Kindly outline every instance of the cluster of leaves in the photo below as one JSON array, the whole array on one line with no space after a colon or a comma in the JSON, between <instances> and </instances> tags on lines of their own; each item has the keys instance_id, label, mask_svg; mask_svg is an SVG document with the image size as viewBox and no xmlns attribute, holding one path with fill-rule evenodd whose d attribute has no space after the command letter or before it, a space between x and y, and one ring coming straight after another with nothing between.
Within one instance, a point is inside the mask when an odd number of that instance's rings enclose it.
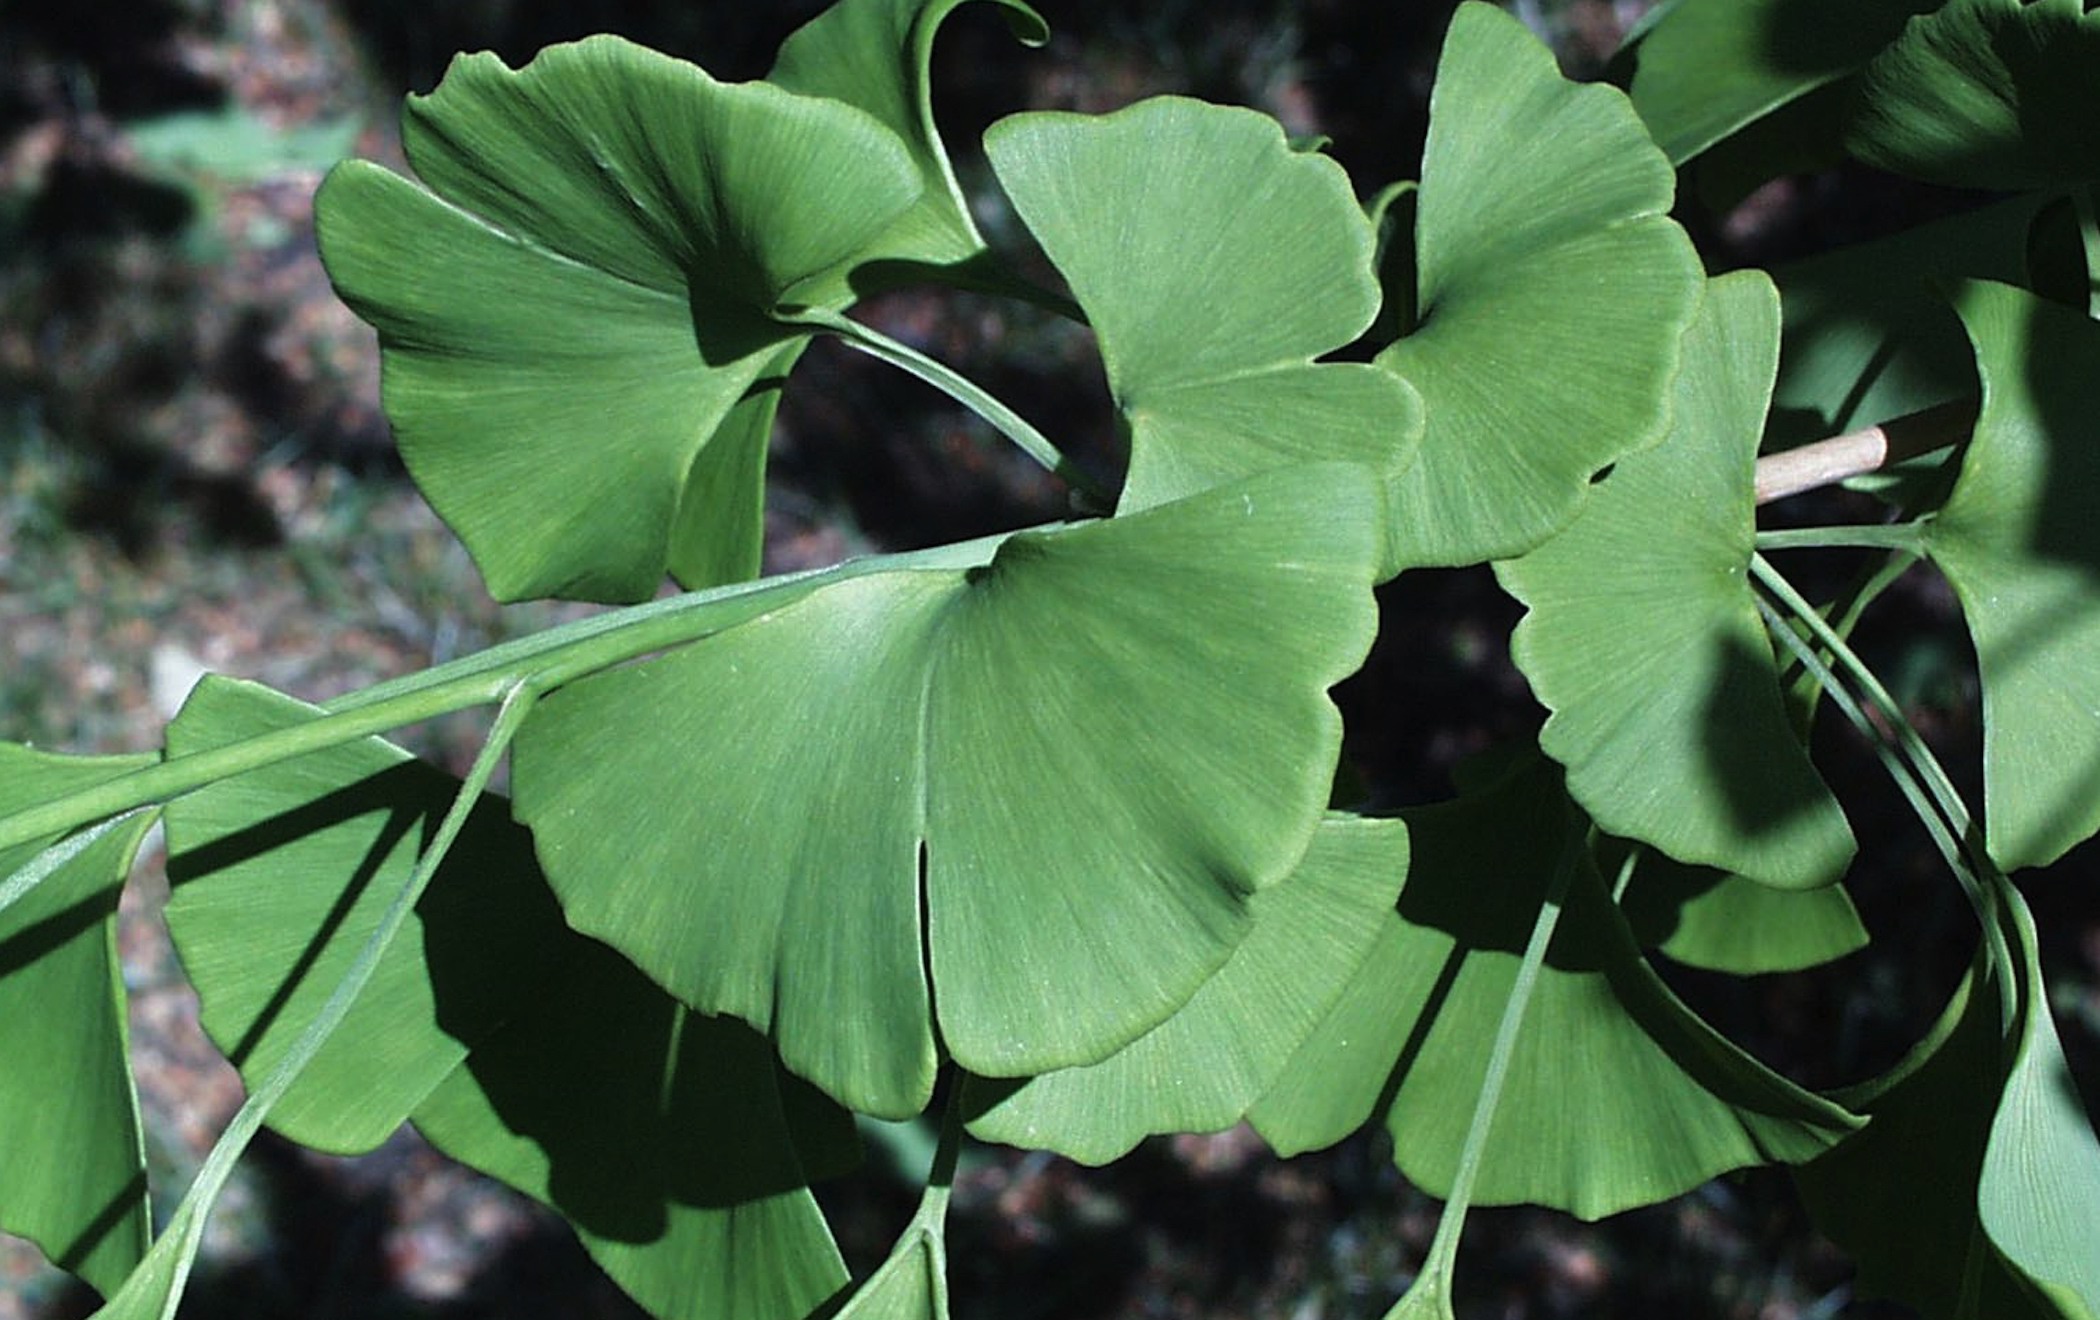
<instances>
[{"instance_id":1,"label":"cluster of leaves","mask_svg":"<svg viewBox=\"0 0 2100 1320\"><path fill-rule=\"evenodd\" d=\"M469 55L405 119L412 180L358 161L337 168L317 200L324 257L340 292L381 334L387 407L410 471L503 599L560 595L625 607L317 706L230 679L201 684L153 757L87 758L0 747L0 1221L107 1294L106 1316L171 1316L226 1171L261 1124L323 1151L369 1150L405 1120L449 1154L549 1203L638 1302L661 1317L944 1316L947 1189L962 1133L1106 1162L1150 1134L1252 1125L1287 1154L1383 1121L1402 1171L1449 1203L1429 1259L1395 1315L1447 1315L1459 1227L1469 1203L1535 1202L1591 1218L1675 1196L1728 1169L1782 1162L1872 1287L1942 1316L2100 1317L2100 1151L2069 1081L2042 991L2033 923L2007 871L2045 865L2100 829L2100 544L2076 508L2100 482L2086 421L2100 409L2100 124L2089 104L2100 26L2075 0L1862 3L1804 44L1785 0L1683 0L1662 6L1623 58L1629 91L1571 84L1515 19L1469 2L1448 33L1419 181L1359 196L1340 167L1253 112L1164 97L1105 116L1019 114L983 142L997 181L1066 288L1036 289L986 247L929 114L928 52L955 0L844 0L789 39L766 80L738 85L608 36L548 49L521 70ZM1827 962L1866 940L1843 886L1854 839L1805 742L1824 705L1860 727L1933 834L1980 921L1974 970L1932 1034L1891 1074L1829 1097L1775 1076L1674 997L1650 957L1743 974ZM1090 519L756 581L768 432L798 356L827 334L946 388L1071 483ZM1377 631L1373 587L1415 567L1488 563L1527 610L1511 652L1550 715L1537 741L1472 765L1455 800L1379 819L1341 809L1332 686L1360 665ZM175 1214L152 1238L110 926L118 887L152 821L168 829L172 930L212 1032L251 1094ZM868 293L914 281L962 285L1055 306L1089 323L1130 449L1126 473L1083 472L996 398L846 314ZM1669 212L1681 172L1725 190L1836 151L1917 177L2013 192L1993 208L1785 273L1709 276ZM1953 583L1975 641L1985 699L1985 804L1972 813L1846 637L1893 575L1922 558ZM1975 396L1974 434L1914 462L1874 526L1758 531L1756 465L1787 415L1837 430ZM809 1188L857 1158L852 1114L909 1117L940 1103L944 1138L922 1206L872 1277L850 1281ZM380 740L388 730L478 704L498 712L464 783ZM1853 547L1871 563L1846 599L1809 601L1763 555L1802 545ZM996 0L1023 41L1044 31L1022 0Z\"/></svg>"}]
</instances>

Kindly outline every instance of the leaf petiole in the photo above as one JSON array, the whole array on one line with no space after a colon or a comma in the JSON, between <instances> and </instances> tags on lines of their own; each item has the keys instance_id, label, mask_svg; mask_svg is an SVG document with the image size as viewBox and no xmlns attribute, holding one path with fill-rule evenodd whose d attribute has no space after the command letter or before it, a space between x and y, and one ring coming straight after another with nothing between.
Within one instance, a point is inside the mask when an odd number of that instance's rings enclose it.
<instances>
[{"instance_id":1,"label":"leaf petiole","mask_svg":"<svg viewBox=\"0 0 2100 1320\"><path fill-rule=\"evenodd\" d=\"M1067 458L1043 433L996 397L954 369L844 314L812 307L792 318L793 323L832 334L849 346L911 374L964 405L1022 449L1040 465L1104 507L1113 507L1113 496Z\"/></svg>"},{"instance_id":2,"label":"leaf petiole","mask_svg":"<svg viewBox=\"0 0 2100 1320\"><path fill-rule=\"evenodd\" d=\"M282 1058L242 1105L207 1157L165 1231L123 1287L96 1315L102 1320L173 1319L202 1240L209 1212L238 1160L274 1108L347 1015L444 860L541 690L529 684L516 684L506 691L489 735L427 848L406 883L395 895L346 974Z\"/></svg>"},{"instance_id":3,"label":"leaf petiole","mask_svg":"<svg viewBox=\"0 0 2100 1320\"><path fill-rule=\"evenodd\" d=\"M968 568L986 564L1009 533L929 550L854 560L827 568L691 593L595 615L339 698L324 707L327 713L302 724L168 759L0 818L0 851L65 832L138 807L163 803L211 783L330 747L470 708L499 702L518 685L529 683L544 692L587 675L669 647L699 640L791 603L818 587L878 572Z\"/></svg>"},{"instance_id":4,"label":"leaf petiole","mask_svg":"<svg viewBox=\"0 0 2100 1320\"><path fill-rule=\"evenodd\" d=\"M1807 548L1860 548L1892 550L1917 555L1923 554L1923 522L1916 521L1903 523L1760 530L1756 533L1756 547L1760 552Z\"/></svg>"},{"instance_id":5,"label":"leaf petiole","mask_svg":"<svg viewBox=\"0 0 2100 1320\"><path fill-rule=\"evenodd\" d=\"M1570 845L1564 848L1539 910L1501 1018L1446 1204L1414 1287L1387 1314L1387 1320L1399 1320L1422 1304L1408 1300L1425 1287L1435 1296L1448 1300L1462 1229L1525 1016L1573 878L1579 850Z\"/></svg>"}]
</instances>

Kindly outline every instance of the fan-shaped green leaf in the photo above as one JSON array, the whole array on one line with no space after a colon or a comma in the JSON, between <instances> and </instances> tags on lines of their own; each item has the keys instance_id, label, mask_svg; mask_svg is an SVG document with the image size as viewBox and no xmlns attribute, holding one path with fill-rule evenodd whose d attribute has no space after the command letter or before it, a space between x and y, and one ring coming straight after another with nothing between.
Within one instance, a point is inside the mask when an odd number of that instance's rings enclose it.
<instances>
[{"instance_id":1,"label":"fan-shaped green leaf","mask_svg":"<svg viewBox=\"0 0 2100 1320\"><path fill-rule=\"evenodd\" d=\"M1475 797L1407 813L1414 855L1396 915L1325 1028L1291 1061L1281 1085L1254 1108L1252 1121L1279 1150L1291 1152L1337 1141L1384 1101L1397 1163L1410 1180L1437 1194L1448 1192L1497 1029L1534 919L1557 866L1576 867L1567 905L1529 1004L1475 1190L1476 1204L1538 1203L1592 1218L1669 1198L1731 1168L1812 1157L1856 1126L1853 1117L1771 1073L1705 1025L1676 999L1646 964L1585 852L1586 824L1568 802L1551 763L1538 762Z\"/></svg>"},{"instance_id":2,"label":"fan-shaped green leaf","mask_svg":"<svg viewBox=\"0 0 2100 1320\"><path fill-rule=\"evenodd\" d=\"M1866 67L1847 139L1849 148L1869 165L1953 186L2012 191L2100 180L2100 110L2092 95L2100 80L2100 14L2088 13L2084 0L1954 0L1910 20L1900 36Z\"/></svg>"},{"instance_id":3,"label":"fan-shaped green leaf","mask_svg":"<svg viewBox=\"0 0 2100 1320\"><path fill-rule=\"evenodd\" d=\"M0 1100L0 1131L8 1134L0 1156L0 1228L35 1242L52 1262L108 1294L144 1256L150 1232L144 1153L127 1047L126 1000L115 956L114 919L119 892L152 816L144 813L74 836L60 852L43 852L55 839L0 851ZM0 742L0 817L148 765L154 757L66 757Z\"/></svg>"},{"instance_id":4,"label":"fan-shaped green leaf","mask_svg":"<svg viewBox=\"0 0 2100 1320\"><path fill-rule=\"evenodd\" d=\"M1840 876L1854 851L1850 828L1794 732L1747 574L1755 543L1753 469L1779 352L1779 304L1769 280L1747 273L1714 281L1686 340L1670 435L1660 447L1622 460L1570 528L1522 558L1496 566L1501 583L1530 608L1512 638L1512 656L1551 715L1540 735L1540 747L1567 767L1568 790L1604 830L1647 842L1681 861L1718 867L1784 888L1814 888Z\"/></svg>"},{"instance_id":5,"label":"fan-shaped green leaf","mask_svg":"<svg viewBox=\"0 0 2100 1320\"><path fill-rule=\"evenodd\" d=\"M944 1256L936 1229L924 1228L916 1219L875 1273L859 1286L837 1320L946 1320L949 1314Z\"/></svg>"},{"instance_id":6,"label":"fan-shaped green leaf","mask_svg":"<svg viewBox=\"0 0 2100 1320\"><path fill-rule=\"evenodd\" d=\"M979 257L986 250L949 161L932 114L929 63L938 27L967 0L839 0L783 42L768 81L797 92L840 100L867 111L908 145L924 186L919 201L864 253L863 260L891 259L933 265L955 265ZM1049 30L1040 15L1023 0L996 0L1017 40L1032 46L1046 42Z\"/></svg>"},{"instance_id":7,"label":"fan-shaped green leaf","mask_svg":"<svg viewBox=\"0 0 2100 1320\"><path fill-rule=\"evenodd\" d=\"M269 1074L325 1002L408 877L457 790L457 781L375 737L220 781L172 802L167 811L171 891L165 916L189 978L199 991L203 1027L251 1083ZM550 959L560 918L537 879L528 837L488 803L473 818L349 1014L270 1114L270 1126L301 1144L346 1155L375 1148L513 1007L503 981ZM254 684L207 676L167 730L171 755L190 754L313 719L320 710ZM485 975L455 978L453 996L440 1005L432 965L464 958Z\"/></svg>"},{"instance_id":8,"label":"fan-shaped green leaf","mask_svg":"<svg viewBox=\"0 0 2100 1320\"><path fill-rule=\"evenodd\" d=\"M1943 293L1947 284L1967 277L2024 283L2028 277L2029 237L2044 199L2028 195L1781 267L1774 272L1784 303L1785 329L1771 430L1775 442L1800 443L1885 421L1974 393L1973 353Z\"/></svg>"},{"instance_id":9,"label":"fan-shaped green leaf","mask_svg":"<svg viewBox=\"0 0 2100 1320\"><path fill-rule=\"evenodd\" d=\"M653 1315L669 1320L799 1320L846 1283L848 1275L808 1187L811 1179L850 1166L858 1152L849 1116L801 1082L783 1074L765 1039L737 1020L691 1014L604 946L569 933L559 962L524 972L533 982L511 1017L415 1109L414 1124L438 1149L555 1207L572 1223L594 1260Z\"/></svg>"},{"instance_id":10,"label":"fan-shaped green leaf","mask_svg":"<svg viewBox=\"0 0 2100 1320\"><path fill-rule=\"evenodd\" d=\"M1983 688L1985 732L1985 826L1990 853L2006 869L2047 864L2100 828L2100 534L2084 494L2100 486L2100 446L2093 443L2092 418L2100 413L2100 328L2081 314L2005 285L1970 284L1959 300L1984 382L1985 403L1952 493L1925 533L1927 550L1955 588L1976 647Z\"/></svg>"},{"instance_id":11,"label":"fan-shaped green leaf","mask_svg":"<svg viewBox=\"0 0 2100 1320\"><path fill-rule=\"evenodd\" d=\"M1331 815L1323 823L1303 861L1288 880L1250 899L1253 929L1221 969L1171 1018L1098 1064L1043 1074L1012 1089L976 1081L971 1132L980 1138L1025 1147L1051 1149L1087 1163L1106 1164L1155 1133L1220 1131L1240 1121L1326 1014L1384 924L1407 868L1406 833L1402 822Z\"/></svg>"},{"instance_id":12,"label":"fan-shaped green leaf","mask_svg":"<svg viewBox=\"0 0 2100 1320\"><path fill-rule=\"evenodd\" d=\"M1134 511L1297 461L1344 458L1390 480L1410 458L1422 427L1419 401L1407 384L1377 366L1311 361L1352 341L1370 325L1379 307L1372 229L1338 164L1291 148L1277 122L1253 111L1157 97L1104 117L1053 113L1017 115L997 123L986 136L986 153L1016 209L1066 279L1094 328L1112 393L1129 432L1132 461L1118 509Z\"/></svg>"},{"instance_id":13,"label":"fan-shaped green leaf","mask_svg":"<svg viewBox=\"0 0 2100 1320\"><path fill-rule=\"evenodd\" d=\"M1697 307L1703 271L1687 237L1668 217L1674 186L1672 171L1621 92L1562 79L1552 54L1515 19L1492 6L1469 1L1454 16L1433 93L1417 218L1418 329L1378 357L1420 390L1429 422L1419 461L1400 478L1398 511L1388 527L1392 558L1407 564L1463 564L1520 554L1573 517L1596 471L1661 439L1681 334Z\"/></svg>"},{"instance_id":14,"label":"fan-shaped green leaf","mask_svg":"<svg viewBox=\"0 0 2100 1320\"><path fill-rule=\"evenodd\" d=\"M1806 891L1783 891L1745 878L1703 868L1687 867L1652 852L1642 858L1620 903L1638 941L1686 965L1740 976L1799 970L1824 964L1866 947L1870 939L1845 888L1839 884Z\"/></svg>"},{"instance_id":15,"label":"fan-shaped green leaf","mask_svg":"<svg viewBox=\"0 0 2100 1320\"><path fill-rule=\"evenodd\" d=\"M781 1075L764 1041L739 1023L694 1018L614 954L568 929L534 864L529 837L493 796L477 811L347 1017L272 1112L270 1125L301 1143L343 1153L371 1149L411 1116L440 1148L562 1210L609 1273L659 1317L803 1316L846 1277L805 1184L856 1158L848 1118L804 1085ZM364 739L220 782L172 803L169 924L202 1003L202 1022L253 1084L277 1065L363 946L457 791L458 782L379 739ZM255 685L211 678L199 686L169 732L178 755L302 722L318 710Z\"/></svg>"},{"instance_id":16,"label":"fan-shaped green leaf","mask_svg":"<svg viewBox=\"0 0 2100 1320\"><path fill-rule=\"evenodd\" d=\"M898 1118L921 1109L933 1084L934 1021L959 1064L981 1075L1010 1077L1096 1061L1158 1023L1215 970L1247 930L1246 896L1288 875L1311 840L1331 782L1340 722L1324 691L1358 664L1370 641L1379 509L1359 468L1302 466L1123 519L1008 538L985 568L875 574L823 587L794 604L647 663L585 679L551 695L524 725L516 752L517 804L571 923L610 942L694 1008L738 1015L773 1033L789 1066L857 1110Z\"/></svg>"},{"instance_id":17,"label":"fan-shaped green leaf","mask_svg":"<svg viewBox=\"0 0 2100 1320\"><path fill-rule=\"evenodd\" d=\"M687 572L751 559L750 545L712 557L692 549L697 528L715 522L748 538L750 486L692 474L712 439L768 371L778 371L804 333L773 318L816 285L838 288L843 271L920 197L919 174L904 143L861 109L763 84L721 85L697 68L607 36L549 49L515 72L488 53L458 58L435 93L410 100L403 141L424 188L367 163L350 162L332 173L316 202L322 252L339 293L381 332L386 403L406 462L435 508L461 534L498 598L556 594L606 600L643 600L660 584L676 533Z\"/></svg>"},{"instance_id":18,"label":"fan-shaped green leaf","mask_svg":"<svg viewBox=\"0 0 2100 1320\"><path fill-rule=\"evenodd\" d=\"M1819 1226L1857 1258L1862 1289L1910 1302L1934 1320L2089 1320L2100 1315L2100 1152L2062 1055L2037 957L2033 921L2017 891L1997 881L1998 921L2018 964L2005 979L1988 973L1982 952L1932 1033L1892 1072L1840 1097L1872 1119L1866 1130L1796 1173Z\"/></svg>"},{"instance_id":19,"label":"fan-shaped green leaf","mask_svg":"<svg viewBox=\"0 0 2100 1320\"><path fill-rule=\"evenodd\" d=\"M1627 72L1629 97L1658 144L1673 163L1680 164L1819 87L1850 75L1898 36L1905 19L1938 0L1855 0L1833 5L1811 5L1792 0L1680 0L1639 31L1614 61Z\"/></svg>"}]
</instances>

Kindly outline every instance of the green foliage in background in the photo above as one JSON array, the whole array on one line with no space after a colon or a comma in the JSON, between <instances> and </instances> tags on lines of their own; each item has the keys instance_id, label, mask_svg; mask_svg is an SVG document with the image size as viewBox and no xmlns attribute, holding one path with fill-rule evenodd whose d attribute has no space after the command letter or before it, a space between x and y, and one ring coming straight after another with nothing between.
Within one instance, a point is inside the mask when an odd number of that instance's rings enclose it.
<instances>
[{"instance_id":1,"label":"green foliage in background","mask_svg":"<svg viewBox=\"0 0 2100 1320\"><path fill-rule=\"evenodd\" d=\"M2073 0L1858 4L1826 31L1780 0L1665 4L1619 59L1627 91L1569 82L1526 28L1490 5L1463 4L1445 40L1419 181L1357 180L1253 111L1161 97L1106 115L1016 114L986 133L989 168L1064 288L1041 288L979 232L930 109L929 50L956 0L843 0L788 41L768 79L737 85L611 36L548 49L521 69L467 55L406 116L410 178L364 161L337 166L317 200L323 254L340 295L380 333L387 408L411 473L501 598L564 597L619 607L316 706L230 679L200 684L153 757L88 759L0 744L0 1223L102 1292L108 1318L173 1316L218 1190L261 1126L327 1152L367 1151L409 1121L444 1152L549 1204L636 1302L665 1320L947 1316L946 1209L963 1134L1105 1163L1152 1134L1252 1126L1286 1154L1383 1123L1401 1171L1446 1202L1431 1254L1394 1316L1448 1317L1467 1207L1528 1202L1591 1218L1672 1198L1727 1170L1783 1164L1867 1285L1936 1317L2100 1317L2100 1151L2064 1065L2015 871L2048 864L2100 830L2100 545L2092 533L2100 259L2094 17ZM1073 487L1073 521L798 574L758 577L767 437L804 346L832 336L949 392ZM1857 843L1804 732L1818 710L1854 728L1913 807L1978 919L1972 972L1933 1030L1891 1073L1827 1096L1777 1076L1671 993L1653 955L1736 975L1818 965L1867 940L1845 889ZM1470 764L1454 800L1373 818L1337 788L1343 719L1329 696L1378 638L1375 587L1411 570L1486 563L1526 609L1510 653L1549 715L1538 738ZM250 1096L158 1237L151 1227L110 921L133 851L156 819L168 830L171 927L211 1032ZM1709 276L1670 211L1683 169L1756 172L1833 151L1922 178L2021 194L1973 215L1785 273ZM1106 479L973 381L851 316L871 292L916 283L1015 296L1090 325L1129 459ZM1986 732L1981 806L1966 802L1849 636L1898 569L1924 561L1952 584L1976 644ZM1976 420L1870 525L1758 529L1756 478L1792 410L1835 430L1965 398ZM856 1120L934 1112L942 1132L920 1207L872 1276L851 1279L811 1189L857 1161ZM496 714L463 782L382 740L405 725L480 706ZM1861 588L1812 600L1773 560L1804 546L1859 555ZM2088 264L2077 288L2029 269L2037 227L2069 218ZM998 0L1019 39L1043 39L1034 10Z\"/></svg>"}]
</instances>

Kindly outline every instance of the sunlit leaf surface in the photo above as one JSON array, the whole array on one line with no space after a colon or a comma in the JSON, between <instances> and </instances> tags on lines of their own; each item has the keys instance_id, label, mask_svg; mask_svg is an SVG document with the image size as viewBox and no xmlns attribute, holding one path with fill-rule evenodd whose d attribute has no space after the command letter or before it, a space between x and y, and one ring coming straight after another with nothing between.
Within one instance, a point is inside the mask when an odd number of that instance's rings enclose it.
<instances>
[{"instance_id":1,"label":"sunlit leaf surface","mask_svg":"<svg viewBox=\"0 0 2100 1320\"><path fill-rule=\"evenodd\" d=\"M1009 538L982 569L881 572L823 587L784 608L657 659L585 679L551 695L523 726L515 753L518 806L571 923L612 943L694 1008L742 1017L774 1035L789 1066L854 1108L893 1118L918 1112L932 1088L936 1030L961 1066L985 1076L1016 1076L1097 1061L1158 1023L1219 966L1248 929L1247 897L1295 868L1325 808L1341 729L1325 690L1358 665L1371 639L1378 522L1375 491L1357 468L1301 467L1121 519Z\"/></svg>"},{"instance_id":2,"label":"sunlit leaf surface","mask_svg":"<svg viewBox=\"0 0 2100 1320\"><path fill-rule=\"evenodd\" d=\"M1453 18L1432 97L1417 213L1418 328L1378 356L1420 391L1428 420L1419 460L1400 478L1398 513L1389 527L1390 558L1399 563L1457 565L1523 553L1574 516L1596 471L1662 438L1681 334L1697 307L1704 271L1687 237L1669 217L1674 174L1621 92L1562 79L1552 53L1512 17L1489 5L1469 2Z\"/></svg>"},{"instance_id":3,"label":"sunlit leaf surface","mask_svg":"<svg viewBox=\"0 0 2100 1320\"><path fill-rule=\"evenodd\" d=\"M795 92L838 99L868 112L908 146L924 187L919 200L864 252L862 261L898 260L931 265L957 264L979 256L986 250L947 155L932 114L930 66L933 43L943 21L968 0L839 0L786 39L766 80ZM1022 0L996 0L1017 40L1041 46L1049 31L1039 14Z\"/></svg>"},{"instance_id":4,"label":"sunlit leaf surface","mask_svg":"<svg viewBox=\"0 0 2100 1320\"><path fill-rule=\"evenodd\" d=\"M556 595L615 601L644 600L658 587L677 543L682 572L705 573L755 564L755 481L770 400L744 401L768 373L781 371L803 333L775 319L779 309L808 299L820 283L836 297L843 271L920 197L923 184L906 143L861 109L762 83L722 84L692 66L606 35L548 49L516 72L488 53L459 57L434 93L410 100L403 143L421 185L361 161L334 171L315 202L322 252L338 291L382 336L385 400L405 461L432 505L463 538L498 598ZM733 420L731 462L704 452L739 406L757 411ZM707 553L693 543L714 523L737 545Z\"/></svg>"},{"instance_id":5,"label":"sunlit leaf surface","mask_svg":"<svg viewBox=\"0 0 2100 1320\"><path fill-rule=\"evenodd\" d=\"M1099 1064L1047 1073L1017 1086L978 1082L979 1113L969 1124L973 1136L1018 1146L1050 1149L1090 1164L1104 1164L1126 1153L1149 1134L1220 1131L1241 1120L1329 1010L1383 926L1407 870L1406 830L1400 821L1330 815L1323 823L1303 861L1289 879L1249 900L1254 927L1223 967L1172 1017Z\"/></svg>"},{"instance_id":6,"label":"sunlit leaf surface","mask_svg":"<svg viewBox=\"0 0 2100 1320\"><path fill-rule=\"evenodd\" d=\"M1529 609L1512 636L1512 656L1551 715L1540 735L1541 748L1566 766L1568 790L1602 828L1645 841L1676 858L1796 889L1826 884L1841 875L1854 850L1850 828L1793 730L1748 574L1755 543L1753 474L1779 347L1779 304L1770 282L1744 273L1714 282L1686 341L1670 433L1661 446L1621 460L1568 529L1524 557L1497 566L1498 577Z\"/></svg>"},{"instance_id":7,"label":"sunlit leaf surface","mask_svg":"<svg viewBox=\"0 0 2100 1320\"><path fill-rule=\"evenodd\" d=\"M0 1228L36 1243L50 1260L108 1294L144 1256L150 1231L144 1152L129 1061L125 995L115 956L115 912L121 886L152 816L143 814L103 830L47 872L54 858L38 856L50 839L0 852L0 1134ZM0 817L149 765L155 758L65 756L0 742Z\"/></svg>"},{"instance_id":8,"label":"sunlit leaf surface","mask_svg":"<svg viewBox=\"0 0 2100 1320\"><path fill-rule=\"evenodd\" d=\"M1372 229L1341 168L1326 157L1292 150L1277 122L1253 111L1159 97L1107 116L1048 113L1011 116L987 133L986 152L1017 210L1068 282L1094 328L1113 397L1130 433L1131 463L1119 510L1141 509L1297 461L1344 458L1390 480L1409 459L1422 427L1420 404L1408 384L1377 366L1311 361L1350 342L1369 326L1379 307Z\"/></svg>"}]
</instances>

